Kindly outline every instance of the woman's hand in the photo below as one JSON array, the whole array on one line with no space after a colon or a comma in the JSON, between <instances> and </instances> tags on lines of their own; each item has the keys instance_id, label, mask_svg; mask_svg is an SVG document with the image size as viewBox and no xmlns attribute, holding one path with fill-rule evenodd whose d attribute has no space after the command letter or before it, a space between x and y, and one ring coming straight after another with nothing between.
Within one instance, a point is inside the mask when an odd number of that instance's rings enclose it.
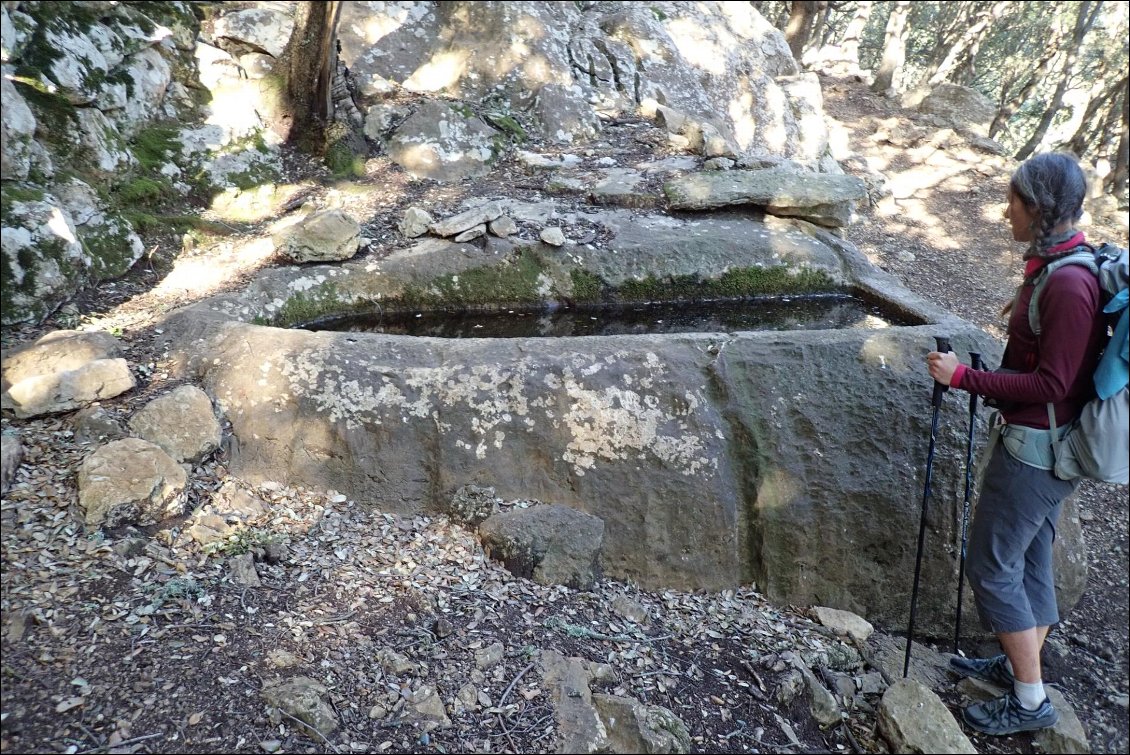
<instances>
[{"instance_id":1,"label":"woman's hand","mask_svg":"<svg viewBox=\"0 0 1130 755\"><path fill-rule=\"evenodd\" d=\"M934 352L930 352L927 357L928 372L934 380L943 385L949 386L953 377L955 371L960 363L955 353L951 351L946 353Z\"/></svg>"}]
</instances>

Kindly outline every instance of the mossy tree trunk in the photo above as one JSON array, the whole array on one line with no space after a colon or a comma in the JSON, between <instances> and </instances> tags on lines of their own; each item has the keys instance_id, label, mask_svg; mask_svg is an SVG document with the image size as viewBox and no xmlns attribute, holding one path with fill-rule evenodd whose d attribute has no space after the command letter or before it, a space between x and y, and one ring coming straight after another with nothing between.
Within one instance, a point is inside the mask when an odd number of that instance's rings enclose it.
<instances>
[{"instance_id":1,"label":"mossy tree trunk","mask_svg":"<svg viewBox=\"0 0 1130 755\"><path fill-rule=\"evenodd\" d=\"M286 140L311 153L321 153L325 144L325 130L333 119L332 82L337 60L336 31L341 8L341 1L319 2L303 1L296 5L293 32L283 56L286 66L286 117L281 129Z\"/></svg>"}]
</instances>

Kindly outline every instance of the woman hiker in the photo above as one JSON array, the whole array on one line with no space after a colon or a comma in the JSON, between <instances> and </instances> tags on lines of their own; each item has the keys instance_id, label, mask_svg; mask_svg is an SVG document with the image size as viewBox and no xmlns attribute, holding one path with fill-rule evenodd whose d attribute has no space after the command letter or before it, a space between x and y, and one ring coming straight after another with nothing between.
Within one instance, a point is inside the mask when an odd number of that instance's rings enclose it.
<instances>
[{"instance_id":1,"label":"woman hiker","mask_svg":"<svg viewBox=\"0 0 1130 755\"><path fill-rule=\"evenodd\" d=\"M1042 684L1040 651L1050 627L1058 621L1052 562L1052 545L1062 504L1079 482L1060 480L1053 472L1048 404L1053 404L1056 428L1066 429L1094 394L1093 379L1104 333L1100 316L1100 291L1096 277L1085 267L1066 264L1051 274L1039 300L1040 337L1035 336L1027 318L1034 277L1045 264L1084 243L1084 235L1075 229L1086 191L1085 177L1074 158L1048 152L1021 163L1010 180L1005 215L1015 240L1027 243L1023 283L1010 307L1007 342L999 372L974 371L960 364L955 354L932 352L927 357L929 375L937 382L983 396L998 406L1002 422L999 430L1012 452L994 436L985 453L990 454L970 533L966 572L983 625L997 636L1004 654L988 659L953 657L950 665L959 673L987 680L1009 690L1001 697L965 707L962 717L970 727L993 736L1051 727L1059 716L1046 695Z\"/></svg>"}]
</instances>

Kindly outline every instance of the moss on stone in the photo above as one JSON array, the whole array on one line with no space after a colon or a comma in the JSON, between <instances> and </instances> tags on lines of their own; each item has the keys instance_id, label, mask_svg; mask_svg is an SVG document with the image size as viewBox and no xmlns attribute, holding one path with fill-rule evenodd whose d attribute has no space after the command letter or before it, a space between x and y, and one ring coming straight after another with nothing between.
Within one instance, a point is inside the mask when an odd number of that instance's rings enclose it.
<instances>
[{"instance_id":1,"label":"moss on stone","mask_svg":"<svg viewBox=\"0 0 1130 755\"><path fill-rule=\"evenodd\" d=\"M125 206L136 204L153 207L172 195L172 189L166 180L140 176L128 180L115 188L112 195L118 204Z\"/></svg>"},{"instance_id":2,"label":"moss on stone","mask_svg":"<svg viewBox=\"0 0 1130 755\"><path fill-rule=\"evenodd\" d=\"M602 299L604 287L602 279L589 271L580 269L573 269L570 274L572 282L573 300L577 302L595 303Z\"/></svg>"},{"instance_id":3,"label":"moss on stone","mask_svg":"<svg viewBox=\"0 0 1130 755\"><path fill-rule=\"evenodd\" d=\"M37 132L42 134L45 141L58 148L56 151L65 156L74 148L66 139L67 135L75 133L79 125L77 108L59 93L50 91L41 79L37 70L22 65L11 80L32 110L37 120Z\"/></svg>"},{"instance_id":4,"label":"moss on stone","mask_svg":"<svg viewBox=\"0 0 1130 755\"><path fill-rule=\"evenodd\" d=\"M465 104L460 103L451 105L451 109L463 117L469 119L475 117L475 113L470 107Z\"/></svg>"},{"instance_id":5,"label":"moss on stone","mask_svg":"<svg viewBox=\"0 0 1130 755\"><path fill-rule=\"evenodd\" d=\"M275 166L268 163L257 162L249 166L246 170L227 174L226 178L229 183L242 191L247 191L254 188L276 182L282 176Z\"/></svg>"},{"instance_id":6,"label":"moss on stone","mask_svg":"<svg viewBox=\"0 0 1130 755\"><path fill-rule=\"evenodd\" d=\"M520 143L526 141L528 137L526 131L514 117L508 114L502 113L488 113L483 117L493 126L509 136L511 138Z\"/></svg>"},{"instance_id":7,"label":"moss on stone","mask_svg":"<svg viewBox=\"0 0 1130 755\"><path fill-rule=\"evenodd\" d=\"M749 296L773 294L800 294L836 291L840 289L825 272L807 269L798 270L783 266L740 268L728 271L718 278L705 278L695 275L672 276L661 278L650 276L641 280L627 281L616 290L615 298L626 301L676 301L743 298Z\"/></svg>"},{"instance_id":8,"label":"moss on stone","mask_svg":"<svg viewBox=\"0 0 1130 755\"><path fill-rule=\"evenodd\" d=\"M545 265L531 248L521 248L517 255L499 264L489 265L439 277L425 286L407 288L398 301L409 307L486 307L541 303L547 298L542 291L544 284Z\"/></svg>"},{"instance_id":9,"label":"moss on stone","mask_svg":"<svg viewBox=\"0 0 1130 755\"><path fill-rule=\"evenodd\" d=\"M360 177L364 175L364 157L355 154L343 141L330 144L326 149L325 160L327 166L335 178Z\"/></svg>"},{"instance_id":10,"label":"moss on stone","mask_svg":"<svg viewBox=\"0 0 1130 755\"><path fill-rule=\"evenodd\" d=\"M325 283L307 292L300 293L290 297L274 315L259 315L253 319L253 324L286 327L309 324L333 317L365 314L380 310L380 306L364 299L348 300L342 298L335 284Z\"/></svg>"},{"instance_id":11,"label":"moss on stone","mask_svg":"<svg viewBox=\"0 0 1130 755\"><path fill-rule=\"evenodd\" d=\"M131 227L123 220L116 222L110 221L100 226L80 228L78 235L80 243L92 261L92 272L97 279L108 279L120 276L127 272L135 261L130 240Z\"/></svg>"},{"instance_id":12,"label":"moss on stone","mask_svg":"<svg viewBox=\"0 0 1130 755\"><path fill-rule=\"evenodd\" d=\"M35 186L23 185L14 182L6 181L0 183L0 215L3 219L5 225L8 225L13 207L16 203L42 201L46 196L45 191Z\"/></svg>"},{"instance_id":13,"label":"moss on stone","mask_svg":"<svg viewBox=\"0 0 1130 755\"><path fill-rule=\"evenodd\" d=\"M172 125L154 124L140 130L130 141L129 147L137 159L140 167L147 171L155 171L168 162L180 151L179 137L179 129Z\"/></svg>"}]
</instances>

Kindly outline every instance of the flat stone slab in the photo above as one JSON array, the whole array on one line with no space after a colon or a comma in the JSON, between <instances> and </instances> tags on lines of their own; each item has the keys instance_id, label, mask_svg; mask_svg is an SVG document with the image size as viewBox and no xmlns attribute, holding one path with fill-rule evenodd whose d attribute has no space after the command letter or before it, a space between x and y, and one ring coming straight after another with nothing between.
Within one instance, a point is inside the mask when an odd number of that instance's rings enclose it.
<instances>
[{"instance_id":1,"label":"flat stone slab","mask_svg":"<svg viewBox=\"0 0 1130 755\"><path fill-rule=\"evenodd\" d=\"M671 208L678 210L706 210L737 205L749 205L765 208L769 213L805 217L824 225L846 225L854 203L866 197L866 187L861 179L849 175L801 173L778 169L748 171L740 170L703 172L680 177L666 183L664 189Z\"/></svg>"}]
</instances>

